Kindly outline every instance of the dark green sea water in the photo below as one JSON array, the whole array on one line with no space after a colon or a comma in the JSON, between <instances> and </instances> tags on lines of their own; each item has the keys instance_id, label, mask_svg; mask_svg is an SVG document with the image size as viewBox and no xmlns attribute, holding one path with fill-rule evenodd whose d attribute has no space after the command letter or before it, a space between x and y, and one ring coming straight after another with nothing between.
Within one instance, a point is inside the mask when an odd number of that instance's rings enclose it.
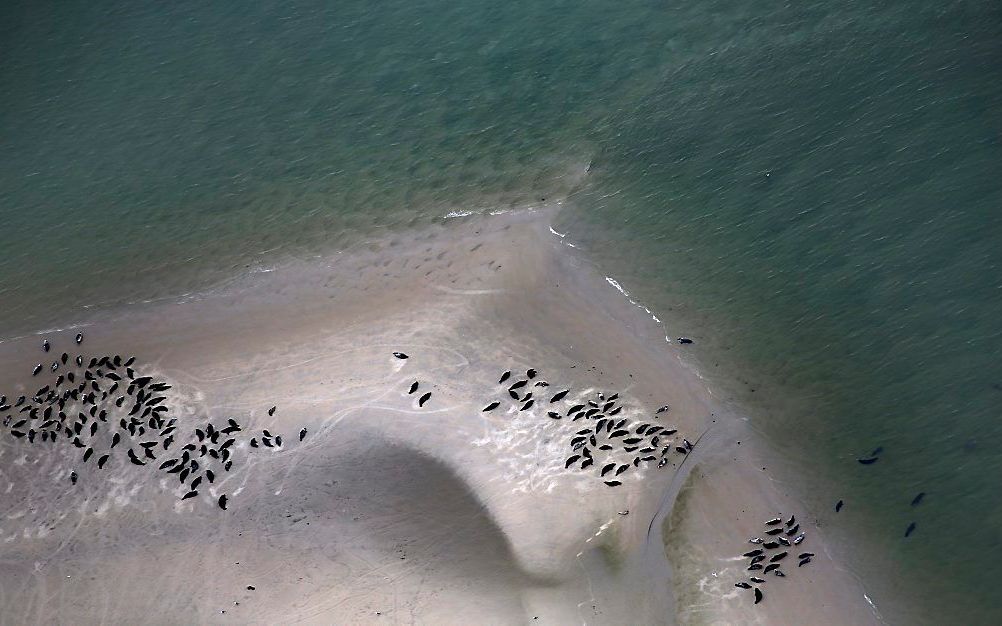
<instances>
[{"instance_id":1,"label":"dark green sea water","mask_svg":"<svg viewBox=\"0 0 1002 626\"><path fill-rule=\"evenodd\" d=\"M668 332L696 337L696 359L751 413L752 421L819 486L809 494L821 523L861 542L850 561L890 623L1000 623L1002 606L995 588L1002 569L1002 229L1002 4L986 0L933 2L565 1L203 2L9 1L0 4L0 338L55 326L86 316L89 306L183 294L240 271L348 243L367 231L416 226L453 210L503 206L570 194L574 205L560 216L561 227L632 293L672 323ZM879 463L865 468L854 460L879 445L885 450ZM828 511L839 496L848 503L838 518ZM907 542L901 534L912 519L918 530ZM921 506L908 506L918 491L929 493Z\"/></svg>"}]
</instances>

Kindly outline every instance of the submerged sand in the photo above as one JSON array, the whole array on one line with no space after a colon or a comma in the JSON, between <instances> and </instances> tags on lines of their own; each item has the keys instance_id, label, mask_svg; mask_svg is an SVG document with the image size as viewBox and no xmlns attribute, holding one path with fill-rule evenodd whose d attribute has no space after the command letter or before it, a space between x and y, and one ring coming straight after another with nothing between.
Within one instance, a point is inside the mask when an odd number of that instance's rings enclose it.
<instances>
[{"instance_id":1,"label":"submerged sand","mask_svg":"<svg viewBox=\"0 0 1002 626\"><path fill-rule=\"evenodd\" d=\"M281 432L288 443L280 450L255 451L213 488L183 502L162 475L118 461L102 471L80 466L74 449L33 447L0 433L0 623L636 624L701 623L845 624L879 622L853 575L844 570L790 487L763 470L768 451L733 411L725 410L684 358L687 347L667 343L663 326L617 291L582 255L549 229L552 208L455 219L416 233L387 234L329 257L291 261L183 301L135 306L85 323L85 348L92 354L136 354L143 366L172 382L171 415L181 420L238 418L246 427ZM500 372L536 368L551 390L571 389L567 399L618 392L628 419L652 422L658 406L671 405L657 421L698 444L689 456L675 455L667 467L629 470L620 487L608 488L595 473L565 468L569 438L583 424L546 418L546 404L518 412L497 383ZM733 586L748 575L741 554L766 518L796 513L801 519L816 561L762 585L767 598L755 607L749 592ZM29 370L40 358L38 336L0 343L0 391L12 397L38 387ZM56 351L70 349L74 330L47 334ZM433 397L421 408L407 390L414 380ZM216 507L215 496L226 491L232 497L227 512ZM74 488L65 477L74 467L82 477ZM493 399L503 403L492 413L480 410Z\"/></svg>"}]
</instances>

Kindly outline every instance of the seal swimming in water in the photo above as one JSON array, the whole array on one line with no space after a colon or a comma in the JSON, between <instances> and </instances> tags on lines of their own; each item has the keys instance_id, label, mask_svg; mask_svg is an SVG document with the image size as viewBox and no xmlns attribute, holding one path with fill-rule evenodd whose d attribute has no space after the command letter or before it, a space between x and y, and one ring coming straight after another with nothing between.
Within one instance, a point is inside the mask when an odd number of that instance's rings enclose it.
<instances>
[{"instance_id":1,"label":"seal swimming in water","mask_svg":"<svg viewBox=\"0 0 1002 626\"><path fill-rule=\"evenodd\" d=\"M908 526L905 532L904 537L909 537L914 531L916 527L916 523L915 522L911 522Z\"/></svg>"},{"instance_id":2,"label":"seal swimming in water","mask_svg":"<svg viewBox=\"0 0 1002 626\"><path fill-rule=\"evenodd\" d=\"M878 457L870 457L872 458L858 459L856 460L861 464L865 465L869 465L874 463L880 458Z\"/></svg>"},{"instance_id":3,"label":"seal swimming in water","mask_svg":"<svg viewBox=\"0 0 1002 626\"><path fill-rule=\"evenodd\" d=\"M839 500L836 504L835 507L835 511L836 513L840 511L844 504L843 500Z\"/></svg>"},{"instance_id":4,"label":"seal swimming in water","mask_svg":"<svg viewBox=\"0 0 1002 626\"><path fill-rule=\"evenodd\" d=\"M919 504L923 499L926 494L925 492L921 492L915 496L911 502L911 506L915 506Z\"/></svg>"},{"instance_id":5,"label":"seal swimming in water","mask_svg":"<svg viewBox=\"0 0 1002 626\"><path fill-rule=\"evenodd\" d=\"M495 401L488 404L483 410L482 408L482 412L486 412L491 411L496 408L500 405L500 401Z\"/></svg>"},{"instance_id":6,"label":"seal swimming in water","mask_svg":"<svg viewBox=\"0 0 1002 626\"><path fill-rule=\"evenodd\" d=\"M423 407L424 404L431 398L432 394L431 392L427 392L419 398L418 405L419 403L419 407Z\"/></svg>"},{"instance_id":7,"label":"seal swimming in water","mask_svg":"<svg viewBox=\"0 0 1002 626\"><path fill-rule=\"evenodd\" d=\"M683 337L678 337L678 343L684 345L693 343L693 340L689 338Z\"/></svg>"}]
</instances>

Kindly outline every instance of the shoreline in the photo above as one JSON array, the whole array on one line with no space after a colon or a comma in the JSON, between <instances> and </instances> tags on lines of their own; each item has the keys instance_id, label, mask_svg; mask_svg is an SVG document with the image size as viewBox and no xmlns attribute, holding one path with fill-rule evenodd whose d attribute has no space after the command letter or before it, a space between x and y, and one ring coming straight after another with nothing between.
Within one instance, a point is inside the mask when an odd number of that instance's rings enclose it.
<instances>
[{"instance_id":1,"label":"shoreline","mask_svg":"<svg viewBox=\"0 0 1002 626\"><path fill-rule=\"evenodd\" d=\"M518 623L536 616L543 623L632 623L711 622L841 623L873 617L856 583L821 559L806 577L797 572L767 585L767 601L754 608L748 594L722 584L714 607L694 612L707 598L686 594L707 576L722 580L736 574L731 559L749 546L742 537L759 518L795 509L798 500L750 469L768 450L713 394L677 349L653 340L662 331L648 309L619 295L587 259L549 234L550 209L493 216L463 216L416 232L382 235L320 261L290 262L270 272L239 277L212 295L175 304L149 303L87 328L87 349L132 350L175 383L181 413L249 415L254 425L296 431L301 423L313 433L304 443L244 471L228 527L218 531L219 512L201 502L176 503L157 483L125 468L114 479L137 492L123 500L95 491L85 500L16 518L79 517L72 535L59 523L46 536L0 524L0 581L25 573L11 557L45 553L56 539L71 547L69 563L46 562L38 576L62 590L67 612L75 603L92 610L93 586L66 582L54 573L110 566L125 595L110 619L128 619L149 609L139 589L146 576L134 563L109 564L129 528L153 526L164 539L137 550L175 549L161 556L164 577L180 593L193 594L192 604L168 606L197 621L222 619L220 598L250 567L209 577L232 553L248 554L243 532L267 537L258 557L241 557L273 580L224 616L251 621L367 621L392 615L419 621L475 620L484 623ZM566 440L582 422L549 422L544 415L482 414L487 399L497 397L496 374L531 367L582 397L597 390L622 393L625 417L650 422L659 405L671 404L668 420L691 440L712 426L676 476L675 469L631 471L621 488L607 488L593 476L563 469ZM0 343L0 382L8 396L19 375L38 349L32 337ZM22 503L40 496L11 479L29 475L8 465L19 449L6 437L0 445L0 476ZM686 563L673 571L660 546L662 523L701 550L689 555L669 547L670 557ZM410 378L431 385L434 404L423 410L404 392ZM124 533L93 549L82 541L111 520ZM207 573L199 581L210 590L198 593L182 578L191 560ZM283 527L289 497L312 527ZM111 504L97 517L79 508L100 497ZM191 535L211 537L211 554L201 554ZM412 355L402 364L388 355L396 348ZM674 493L685 493L685 507L673 511ZM316 545L338 545L331 554L313 554ZM392 594L376 579L391 571ZM309 590L302 590L300 568L311 573ZM825 545L823 532L813 531L810 546ZM483 556L492 568L478 568L470 554ZM21 613L22 621L41 621L41 613ZM272 403L281 406L276 418L263 414ZM338 475L353 476L354 485L339 486ZM61 483L43 489L48 496L66 489ZM418 509L429 524L410 519ZM428 579L438 591L428 598Z\"/></svg>"}]
</instances>

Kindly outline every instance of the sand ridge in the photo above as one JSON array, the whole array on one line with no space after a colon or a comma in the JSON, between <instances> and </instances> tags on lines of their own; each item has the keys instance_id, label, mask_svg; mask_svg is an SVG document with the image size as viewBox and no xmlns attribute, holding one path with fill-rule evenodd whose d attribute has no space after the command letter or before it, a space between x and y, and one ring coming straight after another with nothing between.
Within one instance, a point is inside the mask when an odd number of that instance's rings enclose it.
<instances>
[{"instance_id":1,"label":"sand ridge","mask_svg":"<svg viewBox=\"0 0 1002 626\"><path fill-rule=\"evenodd\" d=\"M668 424L693 441L713 423L718 407L704 385L663 340L663 330L644 312L623 299L588 263L548 230L550 209L490 217L468 216L413 233L387 235L326 258L292 261L270 272L234 280L215 293L173 304L156 303L94 321L87 330L92 349L134 353L174 384L173 412L218 420L241 414L251 429L272 429L292 439L301 426L310 432L303 444L252 456L227 479L232 501L224 513L201 497L179 503L163 486L137 475L93 485L71 497L59 475L67 466L60 457L32 458L6 437L0 444L0 488L25 489L27 506L2 505L0 529L0 592L18 600L2 619L13 622L136 623L521 623L652 624L691 621L688 589L707 567L730 577L722 537L743 531L742 521L717 524L712 532L692 520L710 512L729 520L738 503L772 488L768 482L717 461L730 444L721 433L663 468L634 466L613 489L593 473L567 468L568 440L585 422L549 419L544 402L523 412L508 402L485 414L484 405L504 398L499 373L534 368L552 391L570 389L565 403L619 392L623 419ZM0 386L9 391L23 385L16 372L37 348L33 338L0 344ZM815 590L797 606L781 590L764 605L777 622L792 623L814 614ZM654 524L704 549L673 574ZM762 616L731 588L722 602L701 613L708 621ZM679 490L693 495L673 517L672 503ZM655 420L655 410L667 402L672 410ZM416 380L420 393L407 393Z\"/></svg>"}]
</instances>

